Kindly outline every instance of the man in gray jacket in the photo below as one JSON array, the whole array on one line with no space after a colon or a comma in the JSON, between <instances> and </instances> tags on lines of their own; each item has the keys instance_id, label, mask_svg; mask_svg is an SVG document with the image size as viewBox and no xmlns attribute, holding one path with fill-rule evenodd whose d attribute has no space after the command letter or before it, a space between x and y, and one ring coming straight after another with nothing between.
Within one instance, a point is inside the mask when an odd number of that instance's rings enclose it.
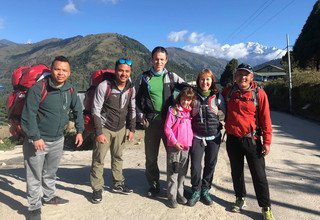
<instances>
[{"instance_id":1,"label":"man in gray jacket","mask_svg":"<svg viewBox=\"0 0 320 220\"><path fill-rule=\"evenodd\" d=\"M92 199L92 203L96 204L102 201L102 195L104 183L103 174L105 156L110 147L111 159L111 164L113 187L111 191L124 194L129 194L133 192L133 190L128 188L124 183L124 177L122 171L123 160L122 155L126 134L126 127L129 131L128 136L129 141L133 140L134 136L136 119L135 98L135 90L130 80L132 61L128 59L121 58L116 61L115 68L115 74L107 75L107 79L99 84L95 92L93 103L92 112L94 122L96 138L96 145L93 149L92 161L92 165L90 174L91 186L93 190Z\"/></svg>"}]
</instances>

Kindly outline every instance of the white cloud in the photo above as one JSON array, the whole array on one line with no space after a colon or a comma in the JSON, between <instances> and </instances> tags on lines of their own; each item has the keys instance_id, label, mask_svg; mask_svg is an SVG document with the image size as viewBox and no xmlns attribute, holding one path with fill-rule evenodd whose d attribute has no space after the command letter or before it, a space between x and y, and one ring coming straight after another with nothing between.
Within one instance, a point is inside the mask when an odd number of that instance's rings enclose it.
<instances>
[{"instance_id":1,"label":"white cloud","mask_svg":"<svg viewBox=\"0 0 320 220\"><path fill-rule=\"evenodd\" d=\"M186 35L188 31L186 30L181 30L183 31L174 32L170 32L168 36L168 40L171 42L175 42L184 41L184 35Z\"/></svg>"},{"instance_id":2,"label":"white cloud","mask_svg":"<svg viewBox=\"0 0 320 220\"><path fill-rule=\"evenodd\" d=\"M32 44L32 40L30 39L28 40L27 40L26 44Z\"/></svg>"},{"instance_id":3,"label":"white cloud","mask_svg":"<svg viewBox=\"0 0 320 220\"><path fill-rule=\"evenodd\" d=\"M0 18L0 29L4 29L5 27L5 20L2 18Z\"/></svg>"},{"instance_id":4,"label":"white cloud","mask_svg":"<svg viewBox=\"0 0 320 220\"><path fill-rule=\"evenodd\" d=\"M235 58L240 60L253 59L257 59L267 61L274 59L281 58L285 54L285 50L274 48L269 48L258 43L254 42L241 43L230 45L229 44L221 45L213 35L203 33L191 32L188 36L186 31L180 31L178 32L171 32L168 37L169 40L173 42L183 41L187 44L182 48L188 51L200 54L212 56L218 58L222 58L228 60Z\"/></svg>"},{"instance_id":5,"label":"white cloud","mask_svg":"<svg viewBox=\"0 0 320 220\"><path fill-rule=\"evenodd\" d=\"M67 13L74 14L78 12L78 8L77 10L75 3L71 0L69 0L68 4L64 6L63 11Z\"/></svg>"}]
</instances>

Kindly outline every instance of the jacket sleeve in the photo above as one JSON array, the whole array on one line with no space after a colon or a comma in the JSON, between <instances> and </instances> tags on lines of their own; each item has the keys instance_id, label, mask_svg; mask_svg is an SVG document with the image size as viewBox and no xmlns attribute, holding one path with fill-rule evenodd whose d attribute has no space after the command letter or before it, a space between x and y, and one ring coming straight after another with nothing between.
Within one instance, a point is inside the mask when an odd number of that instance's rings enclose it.
<instances>
[{"instance_id":1,"label":"jacket sleeve","mask_svg":"<svg viewBox=\"0 0 320 220\"><path fill-rule=\"evenodd\" d=\"M100 83L96 89L93 100L92 111L92 116L94 120L94 124L96 136L102 134L102 126L101 111L105 100L105 96L107 91L107 86L109 86L107 83L107 81L102 81L104 82Z\"/></svg>"},{"instance_id":2,"label":"jacket sleeve","mask_svg":"<svg viewBox=\"0 0 320 220\"><path fill-rule=\"evenodd\" d=\"M171 107L169 107L169 110L168 110L164 126L164 132L168 140L167 141L168 146L174 146L177 142L177 140L174 133L173 132L172 128L176 120L176 116L172 113Z\"/></svg>"},{"instance_id":3,"label":"jacket sleeve","mask_svg":"<svg viewBox=\"0 0 320 220\"><path fill-rule=\"evenodd\" d=\"M267 145L271 145L272 137L272 124L270 114L270 110L269 105L268 98L264 90L263 89L259 89L259 95L258 93L259 103L259 116L258 114L259 120L259 125L261 129L262 132L263 144Z\"/></svg>"},{"instance_id":4,"label":"jacket sleeve","mask_svg":"<svg viewBox=\"0 0 320 220\"><path fill-rule=\"evenodd\" d=\"M29 140L30 139L34 141L41 139L41 137L40 132L38 127L37 116L39 108L39 106L41 98L41 88L38 83L33 86L33 87L29 88L27 95L26 94L25 104L22 111L21 120L21 125L24 132L27 136Z\"/></svg>"},{"instance_id":5,"label":"jacket sleeve","mask_svg":"<svg viewBox=\"0 0 320 220\"><path fill-rule=\"evenodd\" d=\"M137 83L136 81L137 87L135 99L136 103L136 114L137 120L138 122L142 122L144 117L143 113L143 109L142 104L144 97L143 98L144 94L143 83L143 75L141 74L140 78L139 76Z\"/></svg>"},{"instance_id":6,"label":"jacket sleeve","mask_svg":"<svg viewBox=\"0 0 320 220\"><path fill-rule=\"evenodd\" d=\"M82 110L82 107L81 102L77 92L75 90L72 94L71 105L70 107L72 111L72 113L75 119L75 126L77 133L83 133L84 129L83 108Z\"/></svg>"},{"instance_id":7,"label":"jacket sleeve","mask_svg":"<svg viewBox=\"0 0 320 220\"><path fill-rule=\"evenodd\" d=\"M129 98L130 98L128 108L127 123L127 127L130 131L134 132L135 131L136 121L136 91L134 87L133 87L129 89L132 93L130 97L130 92L129 93Z\"/></svg>"}]
</instances>

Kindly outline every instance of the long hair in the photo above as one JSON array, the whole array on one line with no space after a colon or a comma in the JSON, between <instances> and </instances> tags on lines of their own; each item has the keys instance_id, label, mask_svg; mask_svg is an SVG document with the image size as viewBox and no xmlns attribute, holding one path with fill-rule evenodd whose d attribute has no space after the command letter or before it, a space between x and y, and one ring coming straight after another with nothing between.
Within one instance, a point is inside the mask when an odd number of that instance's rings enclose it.
<instances>
[{"instance_id":1,"label":"long hair","mask_svg":"<svg viewBox=\"0 0 320 220\"><path fill-rule=\"evenodd\" d=\"M185 87L181 90L179 94L176 98L174 102L174 105L172 106L178 107L176 106L180 105L180 101L182 97L186 97L187 99L191 99L193 101L195 100L196 94L193 88L188 86L186 87Z\"/></svg>"},{"instance_id":2,"label":"long hair","mask_svg":"<svg viewBox=\"0 0 320 220\"><path fill-rule=\"evenodd\" d=\"M203 69L198 75L196 83L197 84L197 88L200 89L200 79L203 75L207 75L208 76L212 79L212 83L210 87L210 90L215 94L216 94L220 91L219 90L216 85L216 83L217 81L215 76L213 72L209 69Z\"/></svg>"}]
</instances>

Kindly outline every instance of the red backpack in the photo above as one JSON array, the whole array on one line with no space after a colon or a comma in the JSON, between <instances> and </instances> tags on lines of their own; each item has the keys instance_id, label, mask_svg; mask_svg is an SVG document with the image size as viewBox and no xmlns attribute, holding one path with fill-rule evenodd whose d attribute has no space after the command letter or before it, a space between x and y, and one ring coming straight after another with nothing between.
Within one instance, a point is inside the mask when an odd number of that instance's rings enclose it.
<instances>
[{"instance_id":1,"label":"red backpack","mask_svg":"<svg viewBox=\"0 0 320 220\"><path fill-rule=\"evenodd\" d=\"M101 69L95 71L91 73L90 82L90 86L85 93L85 97L83 102L84 106L84 112L83 110L84 117L84 121L85 129L89 132L93 132L94 130L94 124L93 119L91 113L95 91L97 87L100 83L106 79L108 74L113 74L116 72L113 70L109 70L111 69L105 70L101 70ZM108 87L107 95L108 97L111 91L110 87Z\"/></svg>"},{"instance_id":2,"label":"red backpack","mask_svg":"<svg viewBox=\"0 0 320 220\"><path fill-rule=\"evenodd\" d=\"M23 107L25 103L25 99L28 89L38 81L42 79L51 74L50 70L47 66L43 64L32 66L22 66L13 71L12 78L12 83L14 91L8 96L6 108L10 126L10 131L11 135L18 138L23 137L23 133L21 127L21 115ZM47 94L46 84L46 80L43 80L41 92L42 94L40 102L43 101Z\"/></svg>"}]
</instances>

